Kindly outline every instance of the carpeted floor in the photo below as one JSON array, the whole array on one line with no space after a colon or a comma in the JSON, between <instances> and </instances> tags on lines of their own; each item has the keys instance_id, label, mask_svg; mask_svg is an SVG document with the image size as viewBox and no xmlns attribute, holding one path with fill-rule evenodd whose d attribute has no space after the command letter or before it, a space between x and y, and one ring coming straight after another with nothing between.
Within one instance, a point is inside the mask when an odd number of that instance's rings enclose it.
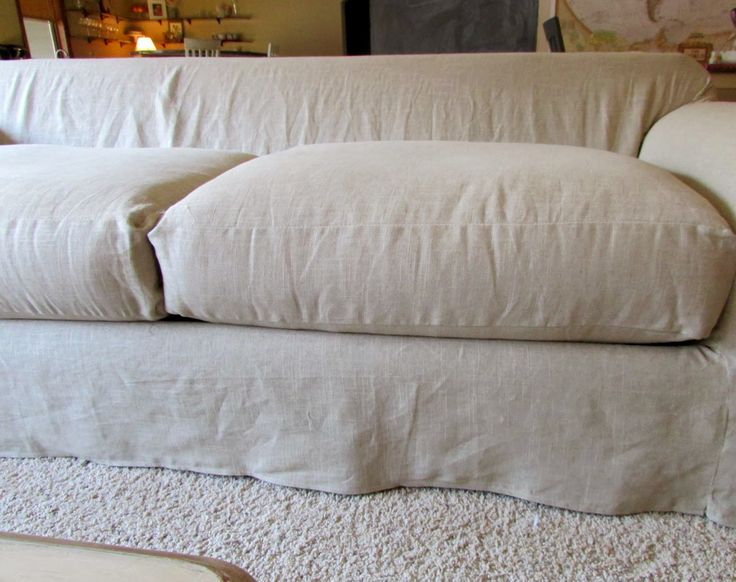
<instances>
[{"instance_id":1,"label":"carpeted floor","mask_svg":"<svg viewBox=\"0 0 736 582\"><path fill-rule=\"evenodd\" d=\"M113 468L71 459L16 460L0 458L0 530L213 556L242 566L258 580L625 580L736 580L736 529L723 528L702 518L670 514L648 514L618 518L588 515L545 507L494 494L430 489L402 489L371 495L351 497L279 487L247 478L218 477L170 470Z\"/></svg>"}]
</instances>

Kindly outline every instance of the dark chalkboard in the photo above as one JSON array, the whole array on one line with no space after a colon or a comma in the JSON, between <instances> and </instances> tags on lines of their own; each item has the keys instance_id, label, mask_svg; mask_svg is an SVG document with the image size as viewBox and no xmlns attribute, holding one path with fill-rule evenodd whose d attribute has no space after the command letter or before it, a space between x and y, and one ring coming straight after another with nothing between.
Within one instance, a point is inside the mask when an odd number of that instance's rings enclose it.
<instances>
[{"instance_id":1,"label":"dark chalkboard","mask_svg":"<svg viewBox=\"0 0 736 582\"><path fill-rule=\"evenodd\" d=\"M370 0L371 53L376 54L470 52L506 52L535 51L538 15L538 0Z\"/></svg>"}]
</instances>

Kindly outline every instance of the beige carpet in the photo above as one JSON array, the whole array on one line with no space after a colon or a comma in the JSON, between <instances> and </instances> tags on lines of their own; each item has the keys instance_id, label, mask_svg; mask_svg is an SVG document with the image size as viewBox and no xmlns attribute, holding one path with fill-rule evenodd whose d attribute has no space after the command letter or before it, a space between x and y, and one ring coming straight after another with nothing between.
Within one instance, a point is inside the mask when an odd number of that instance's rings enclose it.
<instances>
[{"instance_id":1,"label":"beige carpet","mask_svg":"<svg viewBox=\"0 0 736 582\"><path fill-rule=\"evenodd\" d=\"M430 489L396 490L378 494L350 497L278 487L246 478L217 477L169 470L112 468L70 459L17 460L0 458L0 530L213 556L246 568L258 580L690 580L734 580L736 576L736 529L723 528L702 518L668 514L650 514L617 518L588 515L554 509L493 494Z\"/></svg>"}]
</instances>

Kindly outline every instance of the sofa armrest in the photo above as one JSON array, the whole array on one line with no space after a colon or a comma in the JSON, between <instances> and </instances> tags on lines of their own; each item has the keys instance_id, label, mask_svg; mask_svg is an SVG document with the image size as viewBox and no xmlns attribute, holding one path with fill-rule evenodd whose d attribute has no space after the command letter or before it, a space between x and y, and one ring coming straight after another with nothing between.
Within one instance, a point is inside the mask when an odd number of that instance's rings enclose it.
<instances>
[{"instance_id":1,"label":"sofa armrest","mask_svg":"<svg viewBox=\"0 0 736 582\"><path fill-rule=\"evenodd\" d=\"M708 199L728 221L732 229L736 230L736 103L715 102L688 105L678 109L659 120L648 133L641 148L640 158L672 172ZM721 523L736 523L736 511L734 503L736 494L736 403L736 285L734 285L724 311L712 335L701 343L723 357L725 364L724 405L726 411L724 417L729 419L724 427L722 448L710 495L706 505L706 513L712 519Z\"/></svg>"},{"instance_id":2,"label":"sofa armrest","mask_svg":"<svg viewBox=\"0 0 736 582\"><path fill-rule=\"evenodd\" d=\"M736 232L736 103L711 102L686 105L660 119L649 131L641 148L640 159L670 171L708 199ZM722 353L729 359L731 369L736 371L736 289L732 288L731 295L719 322L712 334L704 343Z\"/></svg>"}]
</instances>

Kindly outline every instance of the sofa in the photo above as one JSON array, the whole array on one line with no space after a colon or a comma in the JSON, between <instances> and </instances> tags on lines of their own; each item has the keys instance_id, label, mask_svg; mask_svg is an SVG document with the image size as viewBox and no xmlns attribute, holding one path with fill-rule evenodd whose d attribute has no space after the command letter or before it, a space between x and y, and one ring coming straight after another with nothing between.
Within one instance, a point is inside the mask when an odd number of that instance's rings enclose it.
<instances>
[{"instance_id":1,"label":"sofa","mask_svg":"<svg viewBox=\"0 0 736 582\"><path fill-rule=\"evenodd\" d=\"M72 456L115 465L162 467L227 475L246 475L283 485L347 494L369 493L398 486L448 487L497 492L563 508L605 514L677 510L736 527L736 316L732 289L736 267L736 106L715 101L708 74L694 61L678 54L491 54L259 59L140 59L7 62L0 66L0 454L10 457Z\"/></svg>"}]
</instances>

